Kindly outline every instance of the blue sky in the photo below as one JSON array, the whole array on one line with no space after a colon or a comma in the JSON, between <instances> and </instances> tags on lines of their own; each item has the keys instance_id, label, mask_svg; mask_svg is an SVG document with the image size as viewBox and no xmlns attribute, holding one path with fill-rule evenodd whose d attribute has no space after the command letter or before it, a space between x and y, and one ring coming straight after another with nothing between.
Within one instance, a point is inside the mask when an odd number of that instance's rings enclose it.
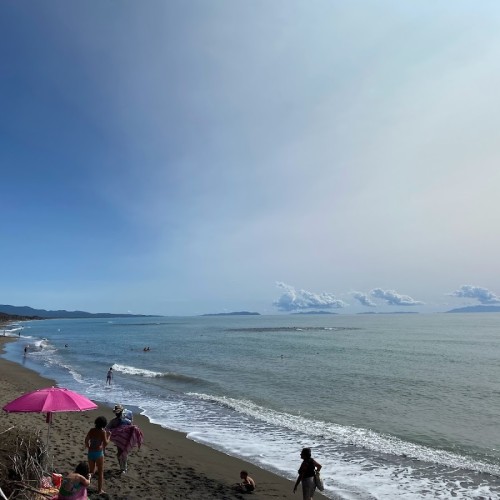
<instances>
[{"instance_id":1,"label":"blue sky","mask_svg":"<svg viewBox=\"0 0 500 500\"><path fill-rule=\"evenodd\" d=\"M184 315L248 309L268 314L314 308L348 312L409 310L429 313L466 305L499 303L500 200L500 6L499 2L301 1L105 1L1 2L0 7L0 154L1 258L0 303L54 309Z\"/></svg>"}]
</instances>

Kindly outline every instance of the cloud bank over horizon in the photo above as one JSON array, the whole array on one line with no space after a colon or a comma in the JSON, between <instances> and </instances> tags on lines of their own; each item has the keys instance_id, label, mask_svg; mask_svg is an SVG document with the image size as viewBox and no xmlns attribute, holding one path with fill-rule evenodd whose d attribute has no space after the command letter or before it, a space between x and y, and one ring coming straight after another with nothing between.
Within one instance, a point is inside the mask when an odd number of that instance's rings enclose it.
<instances>
[{"instance_id":1,"label":"cloud bank over horizon","mask_svg":"<svg viewBox=\"0 0 500 500\"><path fill-rule=\"evenodd\" d=\"M393 290L384 290L380 288L374 288L370 293L372 297L378 298L385 301L388 305L395 306L411 306L424 305L424 302L416 300L409 296L400 294Z\"/></svg>"},{"instance_id":2,"label":"cloud bank over horizon","mask_svg":"<svg viewBox=\"0 0 500 500\"><path fill-rule=\"evenodd\" d=\"M361 305L369 307L375 307L378 305L374 302L373 302L367 294L361 292L353 291L355 292L351 292L351 294Z\"/></svg>"},{"instance_id":3,"label":"cloud bank over horizon","mask_svg":"<svg viewBox=\"0 0 500 500\"><path fill-rule=\"evenodd\" d=\"M477 300L484 305L500 304L500 297L486 288L470 285L462 285L460 288L446 295L463 298L469 298Z\"/></svg>"},{"instance_id":4,"label":"cloud bank over horizon","mask_svg":"<svg viewBox=\"0 0 500 500\"><path fill-rule=\"evenodd\" d=\"M312 309L343 309L351 306L332 293L318 293L296 288L283 282L276 282L276 286L284 291L280 297L272 303L281 312ZM410 307L419 306L424 306L425 302L417 300L410 296L393 290L376 287L371 290L369 294L358 291L347 292L357 301L360 306L373 308L382 306L372 299L377 299L387 306L406 306ZM470 285L462 285L456 290L445 295L461 298L474 299L485 305L500 304L500 297L486 288Z\"/></svg>"},{"instance_id":5,"label":"cloud bank over horizon","mask_svg":"<svg viewBox=\"0 0 500 500\"><path fill-rule=\"evenodd\" d=\"M336 298L333 294L324 292L319 294L301 289L297 291L294 287L278 281L275 286L285 291L273 304L278 310L287 312L300 310L315 309L319 308L324 309L337 309L346 307L348 304L339 299Z\"/></svg>"},{"instance_id":6,"label":"cloud bank over horizon","mask_svg":"<svg viewBox=\"0 0 500 500\"><path fill-rule=\"evenodd\" d=\"M279 311L289 311L313 309L323 308L324 309L340 309L348 307L349 304L338 298L333 294L325 292L321 293L312 292L302 289L297 290L294 286L289 285L283 282L276 282L276 286L284 291L278 299L272 303ZM377 305L369 296L373 297L384 301L387 305L394 306L413 306L424 305L424 302L414 299L407 295L400 294L393 290L384 290L381 288L375 288L370 291L370 296L357 290L349 293L358 301L360 305L367 307L376 307Z\"/></svg>"}]
</instances>

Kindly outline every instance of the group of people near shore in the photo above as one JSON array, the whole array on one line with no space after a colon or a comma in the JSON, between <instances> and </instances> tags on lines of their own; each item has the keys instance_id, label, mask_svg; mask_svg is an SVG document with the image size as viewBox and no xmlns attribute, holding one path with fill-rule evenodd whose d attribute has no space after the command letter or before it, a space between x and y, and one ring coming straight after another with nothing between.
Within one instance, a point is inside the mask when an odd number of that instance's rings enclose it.
<instances>
[{"instance_id":1,"label":"group of people near shore","mask_svg":"<svg viewBox=\"0 0 500 500\"><path fill-rule=\"evenodd\" d=\"M87 488L90 484L92 475L97 474L98 488L98 494L104 493L104 461L106 448L111 441L116 445L118 463L121 473L125 474L128 469L128 453L132 447L141 445L143 441L142 433L138 427L133 424L133 414L118 403L113 409L115 416L109 423L104 415L95 418L94 427L89 430L84 440L85 449L88 449L87 456L88 462L80 462L74 471L66 475L62 481L58 494L52 500L80 500L87 499Z\"/></svg>"},{"instance_id":2,"label":"group of people near shore","mask_svg":"<svg viewBox=\"0 0 500 500\"><path fill-rule=\"evenodd\" d=\"M94 427L89 430L84 440L84 445L88 450L87 457L89 462L80 462L74 472L69 473L62 481L58 494L52 500L82 500L87 499L87 488L91 482L92 475L97 474L98 494L104 493L104 461L106 448L111 441L116 445L118 465L122 474L126 473L128 469L128 452L134 445L141 446L143 438L140 429L133 424L133 414L118 403L113 409L115 416L109 423L103 415L95 418ZM294 494L301 483L303 500L312 500L315 492L319 485L319 472L322 467L312 456L311 448L303 448L300 455L302 462L298 471L298 476L293 489ZM240 473L241 481L236 484L236 491L243 493L252 493L256 487L256 481L243 469Z\"/></svg>"},{"instance_id":3,"label":"group of people near shore","mask_svg":"<svg viewBox=\"0 0 500 500\"><path fill-rule=\"evenodd\" d=\"M303 448L300 455L302 459L302 462L298 471L298 476L293 489L294 494L297 490L299 484L302 484L302 490L303 500L312 500L315 492L317 488L323 490L322 482L320 484L319 473L322 467L317 461L312 458L312 453L310 448ZM254 491L256 487L255 480L249 476L247 471L242 470L240 474L241 482L236 485L237 491L244 493L250 493Z\"/></svg>"}]
</instances>

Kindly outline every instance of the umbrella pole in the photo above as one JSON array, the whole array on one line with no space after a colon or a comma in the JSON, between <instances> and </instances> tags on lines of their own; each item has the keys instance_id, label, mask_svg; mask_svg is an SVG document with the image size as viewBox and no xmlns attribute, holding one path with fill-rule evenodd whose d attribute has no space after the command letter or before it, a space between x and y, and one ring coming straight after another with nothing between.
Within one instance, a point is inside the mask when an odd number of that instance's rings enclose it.
<instances>
[{"instance_id":1,"label":"umbrella pole","mask_svg":"<svg viewBox=\"0 0 500 500\"><path fill-rule=\"evenodd\" d=\"M50 436L50 432L52 421L52 412L48 412L47 414L46 421L48 423L47 440L46 446L47 450L47 465L49 465L49 459L50 455L49 450ZM53 469L53 462L52 460L52 465L51 469Z\"/></svg>"}]
</instances>

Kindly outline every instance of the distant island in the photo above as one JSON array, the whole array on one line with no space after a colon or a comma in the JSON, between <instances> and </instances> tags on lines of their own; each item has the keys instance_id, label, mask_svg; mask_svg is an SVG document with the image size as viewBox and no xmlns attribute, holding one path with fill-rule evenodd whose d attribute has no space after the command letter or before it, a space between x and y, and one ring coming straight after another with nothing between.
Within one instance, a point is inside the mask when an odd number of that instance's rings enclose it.
<instances>
[{"instance_id":1,"label":"distant island","mask_svg":"<svg viewBox=\"0 0 500 500\"><path fill-rule=\"evenodd\" d=\"M52 310L36 309L26 306L0 305L0 313L19 317L23 317L26 319L43 319L90 318L105 318L128 317L147 317L148 315L125 314L101 313L92 313L81 311Z\"/></svg>"},{"instance_id":2,"label":"distant island","mask_svg":"<svg viewBox=\"0 0 500 500\"><path fill-rule=\"evenodd\" d=\"M401 315L410 314L419 314L419 312L415 311L401 311L383 312L379 312L370 311L366 312L361 312L356 314L363 315L394 315L403 314Z\"/></svg>"},{"instance_id":3,"label":"distant island","mask_svg":"<svg viewBox=\"0 0 500 500\"><path fill-rule=\"evenodd\" d=\"M309 311L303 312L305 311L298 312L294 312L289 314L298 315L337 315L338 313L328 311L320 310L318 311Z\"/></svg>"},{"instance_id":4,"label":"distant island","mask_svg":"<svg viewBox=\"0 0 500 500\"><path fill-rule=\"evenodd\" d=\"M450 313L491 313L500 312L500 306L492 306L478 305L473 306L468 306L460 308L453 309L445 312Z\"/></svg>"},{"instance_id":5,"label":"distant island","mask_svg":"<svg viewBox=\"0 0 500 500\"><path fill-rule=\"evenodd\" d=\"M210 313L200 315L202 316L250 316L254 316L259 315L261 314L257 312L241 311L236 311L238 312L218 313Z\"/></svg>"}]
</instances>

